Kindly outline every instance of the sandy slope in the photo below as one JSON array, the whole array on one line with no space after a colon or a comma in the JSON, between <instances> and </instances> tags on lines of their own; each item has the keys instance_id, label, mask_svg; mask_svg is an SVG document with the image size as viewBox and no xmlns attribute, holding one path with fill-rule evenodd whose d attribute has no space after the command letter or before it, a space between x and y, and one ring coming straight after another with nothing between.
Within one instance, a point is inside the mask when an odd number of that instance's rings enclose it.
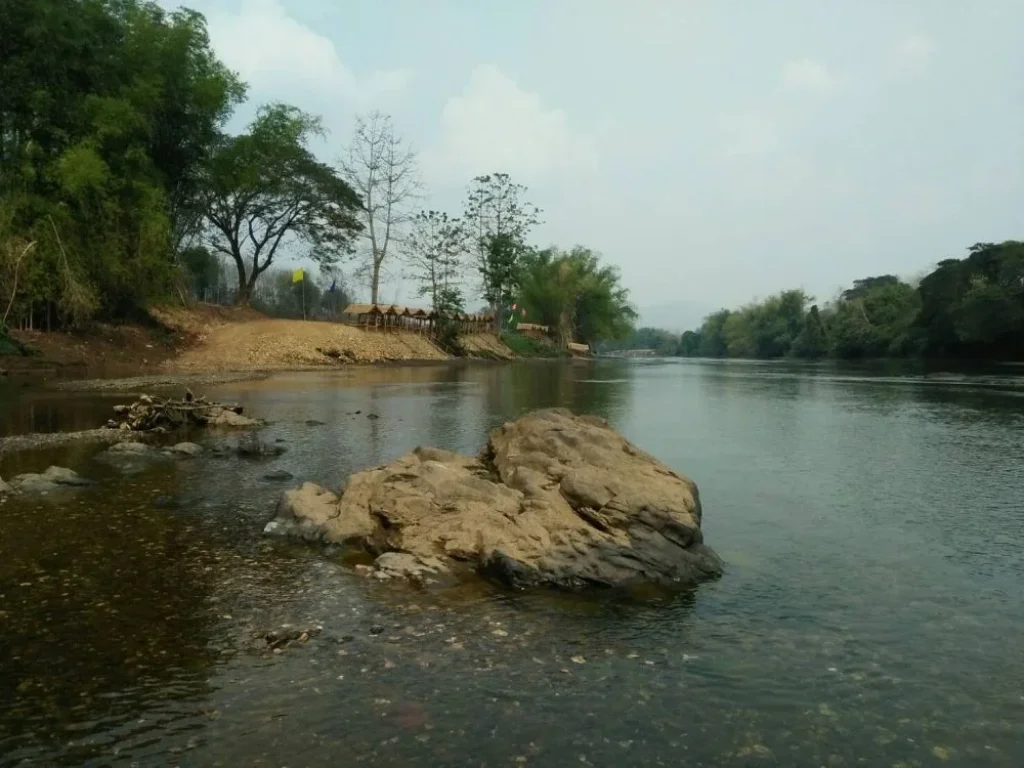
<instances>
[{"instance_id":1,"label":"sandy slope","mask_svg":"<svg viewBox=\"0 0 1024 768\"><path fill-rule=\"evenodd\" d=\"M475 333L463 335L460 339L462 346L471 356L488 359L509 360L515 357L514 353L498 339L494 333Z\"/></svg>"},{"instance_id":2,"label":"sandy slope","mask_svg":"<svg viewBox=\"0 0 1024 768\"><path fill-rule=\"evenodd\" d=\"M230 371L291 369L312 366L333 366L339 363L323 353L322 349L340 353L342 362L369 363L402 360L443 360L448 356L419 334L370 332L335 323L273 319L261 319L208 327L196 340L196 345L168 364L169 369L179 371Z\"/></svg>"}]
</instances>

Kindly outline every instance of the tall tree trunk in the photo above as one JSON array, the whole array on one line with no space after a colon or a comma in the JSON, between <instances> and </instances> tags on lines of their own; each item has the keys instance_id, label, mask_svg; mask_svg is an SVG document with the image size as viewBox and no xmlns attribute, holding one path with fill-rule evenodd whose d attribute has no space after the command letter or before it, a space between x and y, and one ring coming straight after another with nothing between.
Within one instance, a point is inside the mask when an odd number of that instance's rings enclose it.
<instances>
[{"instance_id":1,"label":"tall tree trunk","mask_svg":"<svg viewBox=\"0 0 1024 768\"><path fill-rule=\"evenodd\" d=\"M381 262L374 258L371 279L371 304L377 304L379 297L379 287Z\"/></svg>"},{"instance_id":2,"label":"tall tree trunk","mask_svg":"<svg viewBox=\"0 0 1024 768\"><path fill-rule=\"evenodd\" d=\"M238 288L236 298L236 305L243 306L248 306L251 296L251 285L247 277L243 260L241 254L236 251L234 257L236 264L238 283Z\"/></svg>"}]
</instances>

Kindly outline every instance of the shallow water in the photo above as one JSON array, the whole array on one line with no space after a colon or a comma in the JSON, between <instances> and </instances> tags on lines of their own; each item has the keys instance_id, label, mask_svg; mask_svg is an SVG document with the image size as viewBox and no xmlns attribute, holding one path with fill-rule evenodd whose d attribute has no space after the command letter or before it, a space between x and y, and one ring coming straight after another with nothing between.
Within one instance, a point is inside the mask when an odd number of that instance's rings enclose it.
<instances>
[{"instance_id":1,"label":"shallow water","mask_svg":"<svg viewBox=\"0 0 1024 768\"><path fill-rule=\"evenodd\" d=\"M206 390L272 420L264 435L289 447L280 458L256 461L218 458L112 467L84 448L0 457L0 475L66 465L99 482L82 493L0 505L0 765L545 765L1021 766L1024 753L1024 382L1012 369L980 377L745 363L596 361L575 363L352 369L346 372L286 375ZM724 579L683 594L596 595L504 594L481 584L435 594L366 582L348 571L337 553L260 537L282 485L262 479L273 468L328 485L422 443L475 452L488 428L529 408L556 404L603 415L643 448L697 480L704 502L706 539L728 562ZM94 427L123 396L8 391L0 392L0 428L3 432ZM251 635L283 625L324 630L305 644L270 654Z\"/></svg>"}]
</instances>

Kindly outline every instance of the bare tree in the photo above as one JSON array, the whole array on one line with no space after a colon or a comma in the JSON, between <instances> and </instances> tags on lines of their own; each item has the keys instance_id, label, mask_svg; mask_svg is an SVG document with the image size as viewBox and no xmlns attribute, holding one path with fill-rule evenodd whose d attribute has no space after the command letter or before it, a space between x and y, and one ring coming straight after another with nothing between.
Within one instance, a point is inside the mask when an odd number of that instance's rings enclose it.
<instances>
[{"instance_id":1,"label":"bare tree","mask_svg":"<svg viewBox=\"0 0 1024 768\"><path fill-rule=\"evenodd\" d=\"M390 116L376 111L357 118L352 140L347 152L339 162L341 175L363 199L363 233L369 244L369 258L365 266L368 273L371 292L371 303L378 303L382 266L401 236L403 227L410 221L412 207L421 192L416 156L401 137L395 134Z\"/></svg>"}]
</instances>

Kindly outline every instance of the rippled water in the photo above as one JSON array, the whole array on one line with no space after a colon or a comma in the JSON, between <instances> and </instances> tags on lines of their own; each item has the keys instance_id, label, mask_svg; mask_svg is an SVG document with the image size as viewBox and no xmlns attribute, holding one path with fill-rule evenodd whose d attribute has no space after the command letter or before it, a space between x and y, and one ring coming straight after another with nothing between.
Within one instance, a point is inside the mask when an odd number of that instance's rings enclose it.
<instances>
[{"instance_id":1,"label":"rippled water","mask_svg":"<svg viewBox=\"0 0 1024 768\"><path fill-rule=\"evenodd\" d=\"M264 435L289 447L281 458L258 461L218 458L118 467L99 461L91 448L0 457L0 476L61 464L99 481L83 493L0 505L0 765L222 765L226 766L445 765L547 765L1021 766L1024 751L1024 381L1012 375L950 377L739 363L597 361L588 363L357 369L344 373L287 375L208 390L273 420ZM505 594L479 584L437 594L366 582L348 571L338 553L261 538L281 485L262 479L273 468L328 485L422 443L475 452L488 428L529 408L557 404L604 415L636 443L697 480L704 501L706 539L728 562L724 579L683 594L591 595ZM5 432L93 427L121 397L0 390L0 426ZM252 634L284 626L324 629L308 642L272 654Z\"/></svg>"}]
</instances>

